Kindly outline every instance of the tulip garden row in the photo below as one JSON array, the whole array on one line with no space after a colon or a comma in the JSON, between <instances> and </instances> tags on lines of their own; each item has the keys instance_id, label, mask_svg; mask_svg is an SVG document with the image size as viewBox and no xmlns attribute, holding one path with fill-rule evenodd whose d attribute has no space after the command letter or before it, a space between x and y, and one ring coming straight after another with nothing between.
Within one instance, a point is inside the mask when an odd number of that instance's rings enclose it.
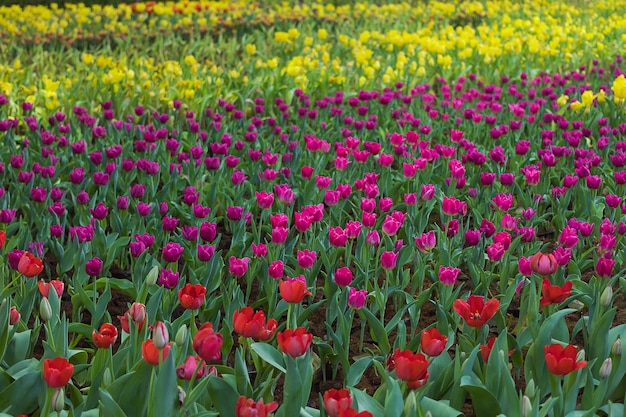
<instances>
[{"instance_id":1,"label":"tulip garden row","mask_svg":"<svg viewBox=\"0 0 626 417\"><path fill-rule=\"evenodd\" d=\"M609 416L625 414L626 361L623 357L626 225L626 67L619 53L626 23L614 18L616 5L598 1L593 7L567 2L428 2L414 12L408 3L297 6L187 1L98 7L2 8L0 51L10 58L0 68L0 416L319 416ZM569 63L554 62L555 51Z\"/></svg>"}]
</instances>

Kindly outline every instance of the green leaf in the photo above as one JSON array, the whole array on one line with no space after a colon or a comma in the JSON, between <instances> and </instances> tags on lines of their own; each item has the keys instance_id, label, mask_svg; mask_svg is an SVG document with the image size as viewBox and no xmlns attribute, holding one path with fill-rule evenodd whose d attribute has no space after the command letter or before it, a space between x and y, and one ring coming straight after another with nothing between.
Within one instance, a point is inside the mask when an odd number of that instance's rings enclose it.
<instances>
[{"instance_id":1,"label":"green leaf","mask_svg":"<svg viewBox=\"0 0 626 417\"><path fill-rule=\"evenodd\" d=\"M375 358L370 356L361 358L356 361L351 365L347 374L346 381L346 386L351 387L355 386L359 383L364 373L369 367L374 359Z\"/></svg>"},{"instance_id":2,"label":"green leaf","mask_svg":"<svg viewBox=\"0 0 626 417\"><path fill-rule=\"evenodd\" d=\"M174 362L175 354L174 349L171 350L167 357L159 367L154 387L150 395L150 402L149 409L157 412L161 415L170 415L174 407L174 403L177 395L177 376Z\"/></svg>"},{"instance_id":3,"label":"green leaf","mask_svg":"<svg viewBox=\"0 0 626 417\"><path fill-rule=\"evenodd\" d=\"M368 323L373 334L372 335L374 340L378 345L381 351L381 355L386 356L390 352L391 348L386 331L382 324L374 314L366 308L358 309L359 315L364 316Z\"/></svg>"},{"instance_id":4,"label":"green leaf","mask_svg":"<svg viewBox=\"0 0 626 417\"><path fill-rule=\"evenodd\" d=\"M349 389L353 397L355 405L353 406L359 411L367 411L371 412L375 416L382 416L384 413L384 409L382 405L364 391L357 389L351 386Z\"/></svg>"},{"instance_id":5,"label":"green leaf","mask_svg":"<svg viewBox=\"0 0 626 417\"><path fill-rule=\"evenodd\" d=\"M443 417L455 417L462 416L463 413L449 406L447 401L441 400L437 401L432 399L428 397L424 397L420 400L420 404L425 412L431 411L430 412L432 416Z\"/></svg>"},{"instance_id":6,"label":"green leaf","mask_svg":"<svg viewBox=\"0 0 626 417\"><path fill-rule=\"evenodd\" d=\"M234 411L239 395L232 386L222 379L213 376L209 377L208 390L210 396L215 407L219 413L220 416L227 417L233 416L234 417L235 413Z\"/></svg>"},{"instance_id":7,"label":"green leaf","mask_svg":"<svg viewBox=\"0 0 626 417\"><path fill-rule=\"evenodd\" d=\"M102 417L128 417L117 403L107 391L101 388L100 391L100 407Z\"/></svg>"},{"instance_id":8,"label":"green leaf","mask_svg":"<svg viewBox=\"0 0 626 417\"><path fill-rule=\"evenodd\" d=\"M146 413L148 398L148 393L151 370L151 365L142 362L136 368L136 370L122 376L111 383L107 388L107 390L127 415L134 416L142 416Z\"/></svg>"},{"instance_id":9,"label":"green leaf","mask_svg":"<svg viewBox=\"0 0 626 417\"><path fill-rule=\"evenodd\" d=\"M44 386L40 372L30 372L25 374L16 380L0 393L0 409L8 411L15 415L22 414L30 414L38 408L38 397L41 390ZM19 397L19 401L14 400Z\"/></svg>"},{"instance_id":10,"label":"green leaf","mask_svg":"<svg viewBox=\"0 0 626 417\"><path fill-rule=\"evenodd\" d=\"M387 393L386 393L384 409L385 410L384 417L399 417L403 414L404 404L400 387L400 383L387 375L385 379L387 380Z\"/></svg>"},{"instance_id":11,"label":"green leaf","mask_svg":"<svg viewBox=\"0 0 626 417\"><path fill-rule=\"evenodd\" d=\"M251 344L251 349L258 354L260 358L280 371L286 374L286 369L283 355L273 346L267 343L259 342Z\"/></svg>"}]
</instances>

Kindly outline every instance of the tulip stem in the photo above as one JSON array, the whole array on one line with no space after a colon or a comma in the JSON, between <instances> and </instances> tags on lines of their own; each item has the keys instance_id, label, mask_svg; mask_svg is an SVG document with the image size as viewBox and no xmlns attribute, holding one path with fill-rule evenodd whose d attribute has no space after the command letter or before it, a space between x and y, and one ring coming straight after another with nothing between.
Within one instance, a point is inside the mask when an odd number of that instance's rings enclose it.
<instances>
[{"instance_id":1,"label":"tulip stem","mask_svg":"<svg viewBox=\"0 0 626 417\"><path fill-rule=\"evenodd\" d=\"M51 403L53 392L53 388L49 387L47 389L44 405L41 410L40 416L45 417L49 415L51 410Z\"/></svg>"}]
</instances>

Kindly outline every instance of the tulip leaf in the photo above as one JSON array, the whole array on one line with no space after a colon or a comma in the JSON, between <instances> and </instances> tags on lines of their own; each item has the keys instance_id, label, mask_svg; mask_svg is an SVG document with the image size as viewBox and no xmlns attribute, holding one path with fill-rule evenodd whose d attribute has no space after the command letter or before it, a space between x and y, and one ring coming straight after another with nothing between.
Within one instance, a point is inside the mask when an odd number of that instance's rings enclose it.
<instances>
[{"instance_id":1,"label":"tulip leaf","mask_svg":"<svg viewBox=\"0 0 626 417\"><path fill-rule=\"evenodd\" d=\"M358 309L359 315L364 316L368 323L370 327L372 332L372 336L374 340L379 346L381 355L385 356L390 352L391 348L388 338L388 334L382 324L374 314L366 308Z\"/></svg>"},{"instance_id":2,"label":"tulip leaf","mask_svg":"<svg viewBox=\"0 0 626 417\"><path fill-rule=\"evenodd\" d=\"M276 348L269 344L261 342L251 344L251 349L258 354L260 358L280 371L284 373L286 372L286 369L283 355Z\"/></svg>"},{"instance_id":3,"label":"tulip leaf","mask_svg":"<svg viewBox=\"0 0 626 417\"><path fill-rule=\"evenodd\" d=\"M420 401L420 405L421 405L425 413L430 411L432 416L445 417L453 417L462 416L463 413L449 406L447 401L441 400L437 401L428 397L423 397Z\"/></svg>"},{"instance_id":4,"label":"tulip leaf","mask_svg":"<svg viewBox=\"0 0 626 417\"><path fill-rule=\"evenodd\" d=\"M160 366L159 366L154 388L150 394L150 409L155 410L162 415L170 415L170 413L173 409L175 400L177 395L177 376L174 361L175 353L173 348Z\"/></svg>"},{"instance_id":5,"label":"tulip leaf","mask_svg":"<svg viewBox=\"0 0 626 417\"><path fill-rule=\"evenodd\" d=\"M13 415L24 414L28 414L34 411L38 408L38 397L41 389L45 386L42 381L40 372L29 372L17 379L6 388L0 392L0 409L11 412ZM19 401L14 400L19 397Z\"/></svg>"},{"instance_id":6,"label":"tulip leaf","mask_svg":"<svg viewBox=\"0 0 626 417\"><path fill-rule=\"evenodd\" d=\"M384 413L384 409L382 405L364 391L353 387L349 389L353 397L355 404L355 408L359 411L367 410L375 416L382 416Z\"/></svg>"},{"instance_id":7,"label":"tulip leaf","mask_svg":"<svg viewBox=\"0 0 626 417\"><path fill-rule=\"evenodd\" d=\"M237 392L248 397L252 394L252 386L251 386L249 374L246 363L241 353L241 349L237 349L235 352L235 363L234 370L235 380L237 388Z\"/></svg>"},{"instance_id":8,"label":"tulip leaf","mask_svg":"<svg viewBox=\"0 0 626 417\"><path fill-rule=\"evenodd\" d=\"M99 404L100 402L101 417L125 417L127 416L122 409L109 393L105 389L100 389L100 399Z\"/></svg>"},{"instance_id":9,"label":"tulip leaf","mask_svg":"<svg viewBox=\"0 0 626 417\"><path fill-rule=\"evenodd\" d=\"M211 378L215 378L212 376L206 376L199 382L198 382L188 394L185 399L185 404L191 404L195 402L207 391L207 387Z\"/></svg>"},{"instance_id":10,"label":"tulip leaf","mask_svg":"<svg viewBox=\"0 0 626 417\"><path fill-rule=\"evenodd\" d=\"M208 391L215 408L219 413L220 416L233 416L235 408L239 395L232 386L222 379L220 378L209 376Z\"/></svg>"},{"instance_id":11,"label":"tulip leaf","mask_svg":"<svg viewBox=\"0 0 626 417\"><path fill-rule=\"evenodd\" d=\"M387 391L385 399L384 410L385 410L384 417L399 417L403 414L404 404L400 387L400 382L391 378L387 374L386 379L387 385Z\"/></svg>"},{"instance_id":12,"label":"tulip leaf","mask_svg":"<svg viewBox=\"0 0 626 417\"><path fill-rule=\"evenodd\" d=\"M367 356L359 359L354 362L349 368L346 379L346 385L349 387L353 387L359 383L364 373L369 367L372 363L375 358L371 356Z\"/></svg>"},{"instance_id":13,"label":"tulip leaf","mask_svg":"<svg viewBox=\"0 0 626 417\"><path fill-rule=\"evenodd\" d=\"M471 395L472 403L476 415L488 417L492 416L496 416L502 412L500 405L493 392L488 389L477 376L472 369L473 369L479 350L477 345L469 356L464 365L460 382L461 387Z\"/></svg>"},{"instance_id":14,"label":"tulip leaf","mask_svg":"<svg viewBox=\"0 0 626 417\"><path fill-rule=\"evenodd\" d=\"M134 368L135 370L118 378L107 387L107 391L117 402L127 415L134 416L141 416L145 414L147 408L148 396L148 391L147 387L150 380L151 370L151 366L142 361Z\"/></svg>"},{"instance_id":15,"label":"tulip leaf","mask_svg":"<svg viewBox=\"0 0 626 417\"><path fill-rule=\"evenodd\" d=\"M25 360L28 353L30 343L30 339L32 331L33 330L29 330L22 332L15 333L12 338L9 342L6 350L4 354L3 359L9 366L11 366L21 361Z\"/></svg>"}]
</instances>

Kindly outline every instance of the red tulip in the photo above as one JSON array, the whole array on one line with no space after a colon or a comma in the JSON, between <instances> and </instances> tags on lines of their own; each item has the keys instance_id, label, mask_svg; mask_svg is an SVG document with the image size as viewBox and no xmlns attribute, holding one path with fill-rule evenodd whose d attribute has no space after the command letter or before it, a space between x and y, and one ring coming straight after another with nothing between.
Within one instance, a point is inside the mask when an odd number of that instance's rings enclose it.
<instances>
[{"instance_id":1,"label":"red tulip","mask_svg":"<svg viewBox=\"0 0 626 417\"><path fill-rule=\"evenodd\" d=\"M129 323L129 319L137 326L139 331L141 331L145 323L147 318L146 313L146 308L144 304L135 302L127 312L122 316L117 316L121 324L122 330L127 333L130 333Z\"/></svg>"},{"instance_id":2,"label":"red tulip","mask_svg":"<svg viewBox=\"0 0 626 417\"><path fill-rule=\"evenodd\" d=\"M159 365L159 354L160 350L155 346L153 339L146 339L142 344L142 356L145 362L152 365ZM163 349L161 349L162 353L162 360L165 360L169 353L171 345L171 343L167 343Z\"/></svg>"},{"instance_id":3,"label":"red tulip","mask_svg":"<svg viewBox=\"0 0 626 417\"><path fill-rule=\"evenodd\" d=\"M183 308L191 310L195 310L199 308L204 301L205 296L206 292L206 288L200 284L187 284L179 290L178 294L178 298L180 303Z\"/></svg>"},{"instance_id":4,"label":"red tulip","mask_svg":"<svg viewBox=\"0 0 626 417\"><path fill-rule=\"evenodd\" d=\"M275 402L271 402L267 404L264 404L262 399L256 402L252 399L240 396L236 404L235 411L237 417L266 417L278 408L278 404Z\"/></svg>"},{"instance_id":5,"label":"red tulip","mask_svg":"<svg viewBox=\"0 0 626 417\"><path fill-rule=\"evenodd\" d=\"M407 382L410 389L417 389L425 384L429 376L428 371L429 360L421 353L414 353L409 350L402 351L398 348L394 355L395 371L398 378Z\"/></svg>"},{"instance_id":6,"label":"red tulip","mask_svg":"<svg viewBox=\"0 0 626 417\"><path fill-rule=\"evenodd\" d=\"M236 332L245 337L252 338L256 340L267 341L272 337L278 324L275 319L269 319L266 324L265 313L260 310L255 313L253 309L249 307L244 307L243 309L235 311L233 318L233 327Z\"/></svg>"},{"instance_id":7,"label":"red tulip","mask_svg":"<svg viewBox=\"0 0 626 417\"><path fill-rule=\"evenodd\" d=\"M560 303L566 300L571 294L572 285L573 285L572 281L566 282L563 286L551 285L549 278L544 278L542 285L542 297L540 303L543 307L555 303Z\"/></svg>"},{"instance_id":8,"label":"red tulip","mask_svg":"<svg viewBox=\"0 0 626 417\"><path fill-rule=\"evenodd\" d=\"M9 323L11 326L15 325L19 322L21 317L19 312L16 307L13 306L10 308Z\"/></svg>"},{"instance_id":9,"label":"red tulip","mask_svg":"<svg viewBox=\"0 0 626 417\"><path fill-rule=\"evenodd\" d=\"M56 388L64 387L70 380L73 374L74 366L68 362L66 358L60 357L53 359L45 359L43 366L43 376L46 383L49 387Z\"/></svg>"},{"instance_id":10,"label":"red tulip","mask_svg":"<svg viewBox=\"0 0 626 417\"><path fill-rule=\"evenodd\" d=\"M305 278L301 275L294 278L288 278L280 281L279 286L279 291L281 296L286 302L291 303L299 303L303 300L305 295L313 295L307 291L307 286Z\"/></svg>"},{"instance_id":11,"label":"red tulip","mask_svg":"<svg viewBox=\"0 0 626 417\"><path fill-rule=\"evenodd\" d=\"M38 283L38 287L40 292L44 298L48 298L50 287L52 286L56 292L59 298L62 296L64 289L64 283L59 280L51 280L48 284L41 279Z\"/></svg>"},{"instance_id":12,"label":"red tulip","mask_svg":"<svg viewBox=\"0 0 626 417\"><path fill-rule=\"evenodd\" d=\"M189 355L184 363L179 366L176 371L178 378L186 380L191 380L196 371L196 378L200 379L204 377L209 374L209 370L206 365L204 361L199 358ZM214 370L216 367L210 367ZM198 369L198 364L201 366Z\"/></svg>"},{"instance_id":13,"label":"red tulip","mask_svg":"<svg viewBox=\"0 0 626 417\"><path fill-rule=\"evenodd\" d=\"M559 265L555 257L552 253L548 254L544 254L540 252L538 252L530 258L530 266L533 272L537 273L544 276L551 275L555 273Z\"/></svg>"},{"instance_id":14,"label":"red tulip","mask_svg":"<svg viewBox=\"0 0 626 417\"><path fill-rule=\"evenodd\" d=\"M304 355L309 348L313 338L312 334L308 334L306 328L300 327L294 330L288 329L282 332L278 332L277 337L278 345L281 351L293 357L298 357Z\"/></svg>"},{"instance_id":15,"label":"red tulip","mask_svg":"<svg viewBox=\"0 0 626 417\"><path fill-rule=\"evenodd\" d=\"M340 389L330 389L325 392L323 397L324 407L329 417L339 417L340 413L350 408L352 403L352 398L348 389L344 388Z\"/></svg>"},{"instance_id":16,"label":"red tulip","mask_svg":"<svg viewBox=\"0 0 626 417\"><path fill-rule=\"evenodd\" d=\"M440 355L444 350L448 340L448 338L440 333L438 329L433 327L427 330L423 331L420 342L421 348L426 355L434 357Z\"/></svg>"},{"instance_id":17,"label":"red tulip","mask_svg":"<svg viewBox=\"0 0 626 417\"><path fill-rule=\"evenodd\" d=\"M115 342L118 336L118 332L116 327L110 323L105 323L100 326L100 331L98 332L94 329L92 333L93 343L99 348L108 348L112 346Z\"/></svg>"},{"instance_id":18,"label":"red tulip","mask_svg":"<svg viewBox=\"0 0 626 417\"><path fill-rule=\"evenodd\" d=\"M198 355L201 358L208 362L215 362L221 360L221 350L223 342L223 337L221 334L214 331L211 323L205 323L194 336L192 344L194 350Z\"/></svg>"},{"instance_id":19,"label":"red tulip","mask_svg":"<svg viewBox=\"0 0 626 417\"><path fill-rule=\"evenodd\" d=\"M558 343L545 346L544 349L545 358L548 369L552 374L559 375L565 375L575 370L580 369L586 366L587 361L580 361L576 362L576 357L578 352L575 346L569 344L565 347Z\"/></svg>"},{"instance_id":20,"label":"red tulip","mask_svg":"<svg viewBox=\"0 0 626 417\"><path fill-rule=\"evenodd\" d=\"M17 269L19 273L27 277L33 277L37 275L43 271L43 264L42 260L38 258L30 252L24 252L21 257L19 261Z\"/></svg>"},{"instance_id":21,"label":"red tulip","mask_svg":"<svg viewBox=\"0 0 626 417\"><path fill-rule=\"evenodd\" d=\"M0 230L0 248L1 250L4 246L6 241L6 232L2 230Z\"/></svg>"},{"instance_id":22,"label":"red tulip","mask_svg":"<svg viewBox=\"0 0 626 417\"><path fill-rule=\"evenodd\" d=\"M486 362L487 362L494 345L497 338L495 337L491 337L493 338L489 339L486 345L480 345L480 349L481 355L485 363ZM515 353L515 349L513 349L508 352L508 355L511 355L514 351Z\"/></svg>"},{"instance_id":23,"label":"red tulip","mask_svg":"<svg viewBox=\"0 0 626 417\"><path fill-rule=\"evenodd\" d=\"M467 301L459 299L454 301L454 309L466 322L470 327L479 327L483 325L494 316L499 307L500 303L499 300L495 299L490 300L485 303L484 297L475 295L470 295Z\"/></svg>"}]
</instances>

